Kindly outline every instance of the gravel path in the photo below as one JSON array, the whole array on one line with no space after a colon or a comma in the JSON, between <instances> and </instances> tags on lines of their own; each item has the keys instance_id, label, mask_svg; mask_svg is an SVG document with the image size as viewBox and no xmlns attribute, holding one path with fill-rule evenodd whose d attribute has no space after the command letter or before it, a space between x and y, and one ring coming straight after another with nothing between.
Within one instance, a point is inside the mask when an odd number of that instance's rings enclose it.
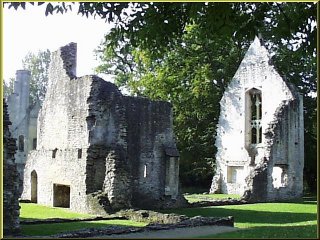
<instances>
[{"instance_id":1,"label":"gravel path","mask_svg":"<svg viewBox=\"0 0 320 240\"><path fill-rule=\"evenodd\" d=\"M146 239L155 238L171 238L169 239L178 238L188 238L197 237L215 234L226 232L237 231L238 229L233 227L223 226L199 226L201 227L181 228L177 228L168 230L150 231L126 234L120 234L108 235L92 237L93 238L131 238L129 239L136 238L148 238Z\"/></svg>"}]
</instances>

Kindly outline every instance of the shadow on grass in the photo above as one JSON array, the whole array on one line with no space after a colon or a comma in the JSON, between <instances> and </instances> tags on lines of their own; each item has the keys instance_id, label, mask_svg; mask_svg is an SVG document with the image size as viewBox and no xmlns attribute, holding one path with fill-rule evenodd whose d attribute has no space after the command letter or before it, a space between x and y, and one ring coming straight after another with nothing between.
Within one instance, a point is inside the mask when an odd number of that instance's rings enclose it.
<instances>
[{"instance_id":1,"label":"shadow on grass","mask_svg":"<svg viewBox=\"0 0 320 240\"><path fill-rule=\"evenodd\" d=\"M317 226L315 223L314 225L296 226L274 226L260 227L256 227L248 229L245 229L233 232L217 234L213 235L202 236L198 238L230 238L241 239L239 238L247 239L270 238L276 239L283 238L291 238L295 239L300 238L306 238L308 239L313 238L317 238Z\"/></svg>"},{"instance_id":2,"label":"shadow on grass","mask_svg":"<svg viewBox=\"0 0 320 240\"><path fill-rule=\"evenodd\" d=\"M220 217L233 216L235 223L252 223L275 224L294 223L308 221L312 221L317 219L316 213L303 213L281 212L273 212L254 210L233 209L213 207L208 207L204 208L179 209L171 211L179 214L184 214L190 217L199 215L203 216Z\"/></svg>"},{"instance_id":3,"label":"shadow on grass","mask_svg":"<svg viewBox=\"0 0 320 240\"><path fill-rule=\"evenodd\" d=\"M21 225L21 230L23 235L28 236L45 236L52 235L60 233L89 228L100 228L112 226L117 225L117 226L130 227L141 227L144 225L136 224L131 223L133 222L127 221L115 221L112 223L107 223L104 221L98 221L94 222L76 222L62 223L40 224L25 225Z\"/></svg>"},{"instance_id":4,"label":"shadow on grass","mask_svg":"<svg viewBox=\"0 0 320 240\"><path fill-rule=\"evenodd\" d=\"M285 203L296 204L304 204L313 205L317 205L317 202L313 200L305 200L302 202L287 202Z\"/></svg>"},{"instance_id":5,"label":"shadow on grass","mask_svg":"<svg viewBox=\"0 0 320 240\"><path fill-rule=\"evenodd\" d=\"M19 217L20 221L24 221L35 220L42 220L38 218L28 218L20 217L20 219Z\"/></svg>"}]
</instances>

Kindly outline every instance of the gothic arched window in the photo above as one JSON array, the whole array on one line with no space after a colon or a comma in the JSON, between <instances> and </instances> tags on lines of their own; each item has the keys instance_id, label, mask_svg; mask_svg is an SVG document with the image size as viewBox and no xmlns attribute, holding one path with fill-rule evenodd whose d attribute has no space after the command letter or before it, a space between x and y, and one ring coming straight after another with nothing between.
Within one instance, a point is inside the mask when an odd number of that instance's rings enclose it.
<instances>
[{"instance_id":1,"label":"gothic arched window","mask_svg":"<svg viewBox=\"0 0 320 240\"><path fill-rule=\"evenodd\" d=\"M257 90L258 89L253 89L253 90L249 92L250 97L251 109L251 118L250 122L251 128L251 144L257 144L262 142L262 129L261 125L262 111L262 104L261 91Z\"/></svg>"},{"instance_id":2,"label":"gothic arched window","mask_svg":"<svg viewBox=\"0 0 320 240\"><path fill-rule=\"evenodd\" d=\"M248 147L253 146L257 144L262 143L262 126L261 122L262 118L262 96L261 91L255 88L253 88L246 92L246 124L246 147Z\"/></svg>"}]
</instances>

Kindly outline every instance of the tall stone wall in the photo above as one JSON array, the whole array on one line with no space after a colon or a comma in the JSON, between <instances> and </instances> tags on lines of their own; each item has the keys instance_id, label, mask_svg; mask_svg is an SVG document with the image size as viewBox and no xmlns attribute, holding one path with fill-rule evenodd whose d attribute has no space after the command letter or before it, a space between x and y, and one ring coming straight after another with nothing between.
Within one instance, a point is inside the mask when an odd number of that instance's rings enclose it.
<instances>
[{"instance_id":1,"label":"tall stone wall","mask_svg":"<svg viewBox=\"0 0 320 240\"><path fill-rule=\"evenodd\" d=\"M268 140L273 142L270 152L270 164L272 167L268 168L269 182L267 191L268 195L268 199L272 200L287 199L302 197L303 191L304 146L304 125L303 118L301 117L303 110L303 101L301 96L297 96L294 100L288 102L276 111L276 120L270 126L267 136ZM276 176L275 169L282 170L280 175Z\"/></svg>"},{"instance_id":2,"label":"tall stone wall","mask_svg":"<svg viewBox=\"0 0 320 240\"><path fill-rule=\"evenodd\" d=\"M22 185L24 165L25 163L29 148L29 143L28 139L29 133L29 128L28 123L29 117L28 113L29 107L29 97L30 79L31 75L30 71L26 70L17 70L16 73L16 78L14 84L14 93L8 97L8 110L12 125L10 126L10 130L13 136L17 142L17 150L15 156L17 166L20 176L20 185Z\"/></svg>"},{"instance_id":3,"label":"tall stone wall","mask_svg":"<svg viewBox=\"0 0 320 240\"><path fill-rule=\"evenodd\" d=\"M48 149L52 150L56 148L61 149L88 147L87 122L86 124L87 109L88 109L86 100L90 94L91 84L92 80L90 76L86 76L79 78L74 78L76 62L76 43L72 43L54 52L51 57L51 62L49 68L49 77L47 90L45 99L38 117L38 148Z\"/></svg>"},{"instance_id":4,"label":"tall stone wall","mask_svg":"<svg viewBox=\"0 0 320 240\"><path fill-rule=\"evenodd\" d=\"M3 227L4 235L10 235L19 233L20 229L19 213L19 209L20 209L18 200L19 196L19 174L18 174L14 157L16 150L16 143L14 138L12 138L9 128L11 124L7 110L7 105L4 99L3 112L3 173Z\"/></svg>"},{"instance_id":5,"label":"tall stone wall","mask_svg":"<svg viewBox=\"0 0 320 240\"><path fill-rule=\"evenodd\" d=\"M281 77L270 63L270 59L267 51L257 37L248 50L235 75L226 90L220 102L221 110L217 131L216 144L218 151L216 155L217 167L210 191L215 192L231 193L249 196L256 200L273 200L297 196L301 194L303 163L303 123L302 100L296 90ZM262 136L261 143L251 144L250 139L251 135L250 116L251 107L249 103L251 91L261 92L261 120ZM280 172L283 167L290 179L288 185L284 184L278 188L274 186L276 171ZM270 130L273 126L277 126L277 131Z\"/></svg>"},{"instance_id":6,"label":"tall stone wall","mask_svg":"<svg viewBox=\"0 0 320 240\"><path fill-rule=\"evenodd\" d=\"M26 70L19 70L17 71L16 72L16 76L14 84L14 92L13 94L9 96L8 101L9 109L8 109L10 117L12 118L11 121L16 123L20 123L25 117L27 113L27 109L29 108L30 83L31 74L30 71ZM14 104L15 106L12 105Z\"/></svg>"},{"instance_id":7,"label":"tall stone wall","mask_svg":"<svg viewBox=\"0 0 320 240\"><path fill-rule=\"evenodd\" d=\"M132 206L149 208L162 206L173 198L177 198L178 194L178 158L171 160L177 162L174 166L174 172L166 173L167 158L169 161L170 156L166 154L166 148L171 148L176 149L172 127L172 114L170 104L165 102L156 102L143 98L138 98L123 96L115 85L104 81L98 78L94 78L90 98L88 99L89 107L89 115L87 119L90 147L87 162L87 176L86 180L88 193L93 193L100 191L107 197L110 205L113 209L117 209ZM172 175L173 183L171 187L172 194L165 194L166 182L166 177L168 174Z\"/></svg>"},{"instance_id":8,"label":"tall stone wall","mask_svg":"<svg viewBox=\"0 0 320 240\"><path fill-rule=\"evenodd\" d=\"M76 44L70 44L52 54L52 59L49 68L49 78L47 92L39 114L37 125L38 126L37 137L37 150L31 151L26 164L24 178L23 199L30 199L44 205L54 206L59 196L59 186L69 188L69 192L66 197L70 199L69 209L80 212L87 212L86 202L87 194L85 181L86 177L86 163L87 153L89 146L86 116L88 111L88 105L86 101L90 94L90 87L92 83L92 78L88 76L75 79L76 51ZM32 176L36 176L36 182L34 179Z\"/></svg>"},{"instance_id":9,"label":"tall stone wall","mask_svg":"<svg viewBox=\"0 0 320 240\"><path fill-rule=\"evenodd\" d=\"M132 194L133 205L141 207L155 207L157 204L162 205L167 195L169 199L176 199L178 195L178 182L179 162L178 158L172 159L175 163L175 171L167 172L165 170L170 168L170 155L166 155L166 149L171 148L176 149L172 127L172 111L169 103L159 101L155 102L144 98L140 98L126 97L126 104L128 128L128 155L131 166L133 196ZM166 178L172 178L175 180L173 185L169 186L166 182ZM166 195L165 188L171 187L171 192Z\"/></svg>"},{"instance_id":10,"label":"tall stone wall","mask_svg":"<svg viewBox=\"0 0 320 240\"><path fill-rule=\"evenodd\" d=\"M89 147L86 170L87 172L86 177L87 193L95 193L100 191L107 200L110 208L117 209L131 206L131 185L130 164L127 155L127 125L125 115L125 107L123 103L123 97L121 93L115 85L93 75L93 81L91 88L90 96L87 101L89 105L87 120L90 147Z\"/></svg>"},{"instance_id":11,"label":"tall stone wall","mask_svg":"<svg viewBox=\"0 0 320 240\"><path fill-rule=\"evenodd\" d=\"M40 103L38 102L34 105L29 105L30 89L30 83L31 75L30 71L26 70L17 70L16 73L16 78L14 84L14 93L8 97L8 110L10 118L12 122L10 129L13 136L16 140L17 146L17 150L15 156L17 167L20 177L20 192L21 194L25 163L27 158L28 153L36 147L37 129L36 123L37 121L38 113L40 109Z\"/></svg>"}]
</instances>

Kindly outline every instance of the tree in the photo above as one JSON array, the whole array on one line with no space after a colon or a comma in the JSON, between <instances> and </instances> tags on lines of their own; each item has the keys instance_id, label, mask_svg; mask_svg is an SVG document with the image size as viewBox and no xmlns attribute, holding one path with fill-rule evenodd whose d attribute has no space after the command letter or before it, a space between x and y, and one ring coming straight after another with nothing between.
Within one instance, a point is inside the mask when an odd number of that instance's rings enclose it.
<instances>
[{"instance_id":1,"label":"tree","mask_svg":"<svg viewBox=\"0 0 320 240\"><path fill-rule=\"evenodd\" d=\"M50 51L47 49L48 50L40 51L36 54L32 53L28 53L22 61L23 68L30 71L31 72L30 89L30 104L34 104L38 101L42 102L44 99L46 91L48 79L48 71L50 60Z\"/></svg>"},{"instance_id":2,"label":"tree","mask_svg":"<svg viewBox=\"0 0 320 240\"><path fill-rule=\"evenodd\" d=\"M8 99L8 98L14 91L14 83L15 79L14 78L10 78L7 82L4 79L3 83L3 92L4 96L3 96L7 101Z\"/></svg>"}]
</instances>

